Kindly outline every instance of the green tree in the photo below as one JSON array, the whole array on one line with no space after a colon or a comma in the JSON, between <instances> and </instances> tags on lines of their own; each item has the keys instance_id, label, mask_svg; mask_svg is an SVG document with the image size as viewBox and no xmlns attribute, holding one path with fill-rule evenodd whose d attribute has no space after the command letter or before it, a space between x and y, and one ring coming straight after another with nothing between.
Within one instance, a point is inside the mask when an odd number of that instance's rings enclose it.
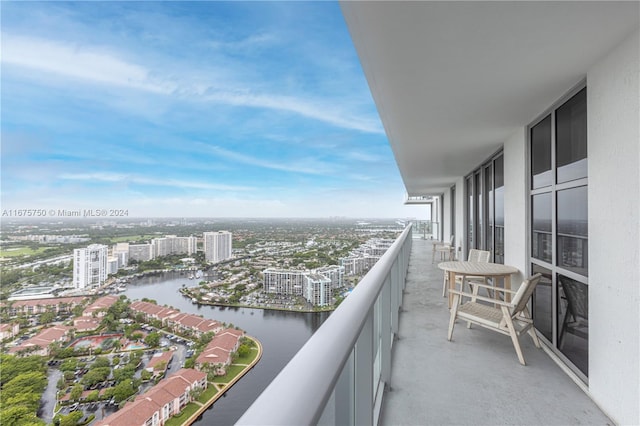
<instances>
[{"instance_id":1,"label":"green tree","mask_svg":"<svg viewBox=\"0 0 640 426\"><path fill-rule=\"evenodd\" d=\"M99 368L108 367L112 364L106 356L101 356L96 358L91 367L92 369L95 368Z\"/></svg>"},{"instance_id":2,"label":"green tree","mask_svg":"<svg viewBox=\"0 0 640 426\"><path fill-rule=\"evenodd\" d=\"M87 402L94 402L98 400L99 396L99 391L97 390L94 391L88 394L87 398Z\"/></svg>"},{"instance_id":3,"label":"green tree","mask_svg":"<svg viewBox=\"0 0 640 426\"><path fill-rule=\"evenodd\" d=\"M159 345L160 341L160 335L159 333L154 331L154 332L149 333L144 339L144 343L149 346L152 347L156 347Z\"/></svg>"},{"instance_id":4,"label":"green tree","mask_svg":"<svg viewBox=\"0 0 640 426\"><path fill-rule=\"evenodd\" d=\"M193 357L189 357L191 358L187 358L185 361L184 367L187 368L195 368L195 358Z\"/></svg>"},{"instance_id":5,"label":"green tree","mask_svg":"<svg viewBox=\"0 0 640 426\"><path fill-rule=\"evenodd\" d=\"M25 406L8 406L3 403L3 407L0 411L0 424L3 426L45 425L45 422L37 418L36 413Z\"/></svg>"},{"instance_id":6,"label":"green tree","mask_svg":"<svg viewBox=\"0 0 640 426\"><path fill-rule=\"evenodd\" d=\"M91 386L104 381L108 378L111 372L111 367L100 367L98 368L92 368L86 373L82 379L82 383L86 386Z\"/></svg>"},{"instance_id":7,"label":"green tree","mask_svg":"<svg viewBox=\"0 0 640 426\"><path fill-rule=\"evenodd\" d=\"M39 318L39 320L41 324L45 324L53 322L55 319L56 314L52 311L49 311L42 313Z\"/></svg>"},{"instance_id":8,"label":"green tree","mask_svg":"<svg viewBox=\"0 0 640 426\"><path fill-rule=\"evenodd\" d=\"M79 420L84 416L83 412L78 410L71 413L67 415L61 416L59 426L76 426Z\"/></svg>"},{"instance_id":9,"label":"green tree","mask_svg":"<svg viewBox=\"0 0 640 426\"><path fill-rule=\"evenodd\" d=\"M141 378L143 381L147 381L151 379L152 375L152 373L145 369L141 371Z\"/></svg>"},{"instance_id":10,"label":"green tree","mask_svg":"<svg viewBox=\"0 0 640 426\"><path fill-rule=\"evenodd\" d=\"M75 401L79 399L82 394L83 390L83 386L78 384L78 385L73 386L73 387L70 393L70 400Z\"/></svg>"},{"instance_id":11,"label":"green tree","mask_svg":"<svg viewBox=\"0 0 640 426\"><path fill-rule=\"evenodd\" d=\"M46 376L43 372L35 371L34 372L24 373L17 376L5 383L2 387L2 394L6 395L10 395L22 393L42 393L46 385Z\"/></svg>"},{"instance_id":12,"label":"green tree","mask_svg":"<svg viewBox=\"0 0 640 426\"><path fill-rule=\"evenodd\" d=\"M251 349L245 344L241 344L238 349L237 351L237 355L241 358L244 358L248 356L251 351Z\"/></svg>"},{"instance_id":13,"label":"green tree","mask_svg":"<svg viewBox=\"0 0 640 426\"><path fill-rule=\"evenodd\" d=\"M114 400L118 403L126 399L132 395L137 391L137 388L134 388L132 380L124 380L116 385L114 388L113 393Z\"/></svg>"}]
</instances>

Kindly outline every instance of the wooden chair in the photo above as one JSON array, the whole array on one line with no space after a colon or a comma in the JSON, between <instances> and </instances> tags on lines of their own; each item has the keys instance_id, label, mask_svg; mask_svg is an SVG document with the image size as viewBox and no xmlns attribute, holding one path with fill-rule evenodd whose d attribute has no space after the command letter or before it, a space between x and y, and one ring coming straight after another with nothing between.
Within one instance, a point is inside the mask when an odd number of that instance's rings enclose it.
<instances>
[{"instance_id":1,"label":"wooden chair","mask_svg":"<svg viewBox=\"0 0 640 426\"><path fill-rule=\"evenodd\" d=\"M477 296L477 286L490 287L483 284L475 284L473 293L465 293L457 290L449 290L454 295L448 332L448 340L451 341L456 319L461 319L468 322L468 328L472 324L476 324L488 329L510 336L519 360L522 365L526 365L519 342L519 336L526 332L531 336L536 347L540 349L540 343L533 327L533 321L527 308L527 304L542 274L537 274L522 282L518 290L514 292L506 289L491 287L494 291L513 294L512 302ZM470 297L471 301L460 304L461 297ZM490 303L490 305L477 302L482 301Z\"/></svg>"},{"instance_id":2,"label":"wooden chair","mask_svg":"<svg viewBox=\"0 0 640 426\"><path fill-rule=\"evenodd\" d=\"M445 260L443 259L452 260L453 255L452 254L455 249L454 244L454 236L452 235L449 242L437 243L433 245L432 258L432 264L434 261L436 253L439 253L440 260Z\"/></svg>"},{"instance_id":3,"label":"wooden chair","mask_svg":"<svg viewBox=\"0 0 640 426\"><path fill-rule=\"evenodd\" d=\"M468 256L467 261L474 262L481 262L488 263L490 258L491 252L482 250L475 249L471 249ZM463 278L462 276L456 276L456 284L460 284L460 289L464 291L464 282L468 283L471 291L474 283L479 282L486 284L486 278L479 276L468 276ZM445 272L444 276L442 293L443 297L446 297L446 293L449 283L449 275Z\"/></svg>"}]
</instances>

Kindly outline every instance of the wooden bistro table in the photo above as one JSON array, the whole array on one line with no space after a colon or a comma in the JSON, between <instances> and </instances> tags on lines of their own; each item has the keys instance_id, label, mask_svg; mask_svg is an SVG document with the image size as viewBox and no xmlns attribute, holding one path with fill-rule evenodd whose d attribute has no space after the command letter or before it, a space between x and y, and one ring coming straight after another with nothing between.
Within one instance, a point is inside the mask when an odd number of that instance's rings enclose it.
<instances>
[{"instance_id":1,"label":"wooden bistro table","mask_svg":"<svg viewBox=\"0 0 640 426\"><path fill-rule=\"evenodd\" d=\"M449 274L449 289L453 289L455 285L457 275L463 276L463 281L466 276L477 276L488 277L496 279L502 278L504 281L504 289L511 290L511 275L520 271L516 267L501 264L463 261L449 261L437 264L439 268ZM453 297L449 291L449 308L451 308ZM508 292L505 296L510 299Z\"/></svg>"}]
</instances>

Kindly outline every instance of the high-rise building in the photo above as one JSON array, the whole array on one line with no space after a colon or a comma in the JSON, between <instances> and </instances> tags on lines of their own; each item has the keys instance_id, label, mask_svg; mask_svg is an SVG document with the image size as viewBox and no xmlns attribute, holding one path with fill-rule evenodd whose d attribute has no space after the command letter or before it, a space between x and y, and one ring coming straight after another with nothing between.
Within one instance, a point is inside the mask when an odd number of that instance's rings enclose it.
<instances>
[{"instance_id":1,"label":"high-rise building","mask_svg":"<svg viewBox=\"0 0 640 426\"><path fill-rule=\"evenodd\" d=\"M218 231L216 232L204 232L203 235L205 257L207 261L215 263L232 258L232 233L227 231Z\"/></svg>"},{"instance_id":2,"label":"high-rise building","mask_svg":"<svg viewBox=\"0 0 640 426\"><path fill-rule=\"evenodd\" d=\"M163 238L156 238L152 240L153 250L154 257L158 257L176 254L185 254L190 255L196 252L197 244L197 238L192 236L188 237L178 237L174 235L168 235Z\"/></svg>"},{"instance_id":3,"label":"high-rise building","mask_svg":"<svg viewBox=\"0 0 640 426\"><path fill-rule=\"evenodd\" d=\"M129 255L129 243L118 243L113 246L112 251L112 255L118 259L118 268L126 267L128 265Z\"/></svg>"},{"instance_id":4,"label":"high-rise building","mask_svg":"<svg viewBox=\"0 0 640 426\"><path fill-rule=\"evenodd\" d=\"M129 244L129 260L134 261L132 260L139 261L147 261L153 259L153 248L152 244L146 243L148 244Z\"/></svg>"},{"instance_id":5,"label":"high-rise building","mask_svg":"<svg viewBox=\"0 0 640 426\"><path fill-rule=\"evenodd\" d=\"M298 296L303 295L303 287L305 283L305 278L309 271L301 270L286 270L269 268L263 271L264 281L263 286L264 292L268 293L286 295L293 295Z\"/></svg>"},{"instance_id":6,"label":"high-rise building","mask_svg":"<svg viewBox=\"0 0 640 426\"><path fill-rule=\"evenodd\" d=\"M311 273L305 275L303 290L303 297L314 306L328 306L331 302L332 288L331 279L317 273Z\"/></svg>"},{"instance_id":7,"label":"high-rise building","mask_svg":"<svg viewBox=\"0 0 640 426\"><path fill-rule=\"evenodd\" d=\"M73 260L74 264L73 273L73 281L75 289L84 289L94 287L100 285L106 280L108 272L107 264L108 252L108 247L104 245L93 244L85 248L78 249L74 249L74 255Z\"/></svg>"}]
</instances>

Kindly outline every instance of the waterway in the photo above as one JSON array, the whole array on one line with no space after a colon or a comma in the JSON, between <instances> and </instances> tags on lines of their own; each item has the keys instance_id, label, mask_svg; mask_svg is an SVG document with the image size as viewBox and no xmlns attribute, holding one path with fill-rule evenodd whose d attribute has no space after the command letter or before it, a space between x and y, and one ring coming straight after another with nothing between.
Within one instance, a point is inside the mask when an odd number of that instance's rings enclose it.
<instances>
[{"instance_id":1,"label":"waterway","mask_svg":"<svg viewBox=\"0 0 640 426\"><path fill-rule=\"evenodd\" d=\"M229 425L234 424L295 354L328 317L329 313L306 313L275 311L258 309L219 307L193 304L190 299L182 296L178 291L183 285L192 286L197 285L197 280L189 280L187 275L176 272L169 272L161 275L144 277L136 280L129 284L124 294L131 300L147 298L156 300L158 304L171 306L182 311L196 314L240 327L249 335L255 337L262 343L264 353L259 363L210 408L202 416L195 424L200 426L209 425Z\"/></svg>"}]
</instances>

